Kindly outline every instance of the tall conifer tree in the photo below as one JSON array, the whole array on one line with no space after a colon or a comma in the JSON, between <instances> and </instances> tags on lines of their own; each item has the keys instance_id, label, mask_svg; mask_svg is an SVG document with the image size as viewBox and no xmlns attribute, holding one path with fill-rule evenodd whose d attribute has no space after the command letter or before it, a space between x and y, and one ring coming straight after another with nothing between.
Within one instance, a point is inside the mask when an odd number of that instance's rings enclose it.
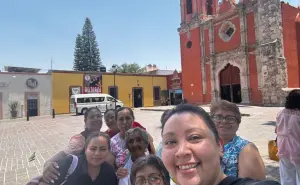
<instances>
[{"instance_id":1,"label":"tall conifer tree","mask_svg":"<svg viewBox=\"0 0 300 185\"><path fill-rule=\"evenodd\" d=\"M83 27L82 34L82 51L83 67L85 70L86 71L99 71L101 66L100 53L98 46L98 44L96 40L96 36L93 30L93 27L91 22L89 18L86 18L85 23Z\"/></svg>"},{"instance_id":2,"label":"tall conifer tree","mask_svg":"<svg viewBox=\"0 0 300 185\"><path fill-rule=\"evenodd\" d=\"M80 34L78 34L76 38L76 42L75 46L74 57L73 70L78 71L84 71L82 64L83 63L82 56L82 38Z\"/></svg>"},{"instance_id":3,"label":"tall conifer tree","mask_svg":"<svg viewBox=\"0 0 300 185\"><path fill-rule=\"evenodd\" d=\"M81 35L77 34L75 49L74 54L74 58L73 69L77 71L99 71L101 66L100 53L96 39L96 36L93 30L93 27L91 22L89 18L86 18L82 31Z\"/></svg>"}]
</instances>

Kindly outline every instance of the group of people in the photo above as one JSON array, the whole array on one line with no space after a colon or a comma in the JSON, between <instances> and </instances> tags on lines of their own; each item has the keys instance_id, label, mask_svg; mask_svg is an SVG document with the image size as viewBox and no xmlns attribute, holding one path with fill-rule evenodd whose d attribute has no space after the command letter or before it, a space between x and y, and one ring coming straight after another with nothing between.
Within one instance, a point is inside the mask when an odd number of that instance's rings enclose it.
<instances>
[{"instance_id":1,"label":"group of people","mask_svg":"<svg viewBox=\"0 0 300 185\"><path fill-rule=\"evenodd\" d=\"M237 105L226 101L220 100L211 104L210 114L199 107L187 104L181 104L170 110L165 111L161 117L161 133L162 139L155 151L152 137L140 123L135 122L134 113L130 108L124 107L117 110L107 110L104 114L104 120L109 129L104 132L100 132L102 125L102 113L96 108L90 108L84 116L85 130L79 134L72 137L66 149L58 153L45 163L43 175L33 179L27 184L32 185L43 185L47 184L62 185L87 185L91 184L124 185L169 185L173 184L184 185L278 185L278 182L265 180L266 171L263 161L255 144L242 138L236 134L241 122L241 114ZM283 142L281 138L277 137L279 142ZM278 136L280 125L277 129Z\"/></svg>"}]
</instances>

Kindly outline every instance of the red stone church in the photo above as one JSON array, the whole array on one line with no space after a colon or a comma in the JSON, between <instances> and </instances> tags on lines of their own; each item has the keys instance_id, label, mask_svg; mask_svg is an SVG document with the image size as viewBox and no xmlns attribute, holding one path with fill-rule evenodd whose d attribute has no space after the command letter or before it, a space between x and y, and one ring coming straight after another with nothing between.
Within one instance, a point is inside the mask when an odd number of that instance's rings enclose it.
<instances>
[{"instance_id":1,"label":"red stone church","mask_svg":"<svg viewBox=\"0 0 300 185\"><path fill-rule=\"evenodd\" d=\"M233 102L240 103L258 105L283 105L286 93L281 89L300 87L300 9L297 8L278 0L242 0L238 1L232 0L181 0L181 23L179 28L181 52L183 97L190 103L205 104L218 99L225 99Z\"/></svg>"}]
</instances>

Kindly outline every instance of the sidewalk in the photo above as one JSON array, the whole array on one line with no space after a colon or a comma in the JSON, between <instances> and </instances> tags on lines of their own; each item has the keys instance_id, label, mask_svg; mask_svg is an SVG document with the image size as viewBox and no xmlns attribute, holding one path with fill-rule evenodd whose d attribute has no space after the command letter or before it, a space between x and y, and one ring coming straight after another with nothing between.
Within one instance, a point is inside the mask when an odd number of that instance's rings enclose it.
<instances>
[{"instance_id":1,"label":"sidewalk","mask_svg":"<svg viewBox=\"0 0 300 185\"><path fill-rule=\"evenodd\" d=\"M259 110L270 110L274 111L283 109L283 107L265 107L245 105L239 105L238 103L238 106L240 109L242 116L249 116L261 113ZM169 109L171 109L175 107L176 106L158 106L156 107L149 107L135 108L135 110L146 111L159 111L163 112ZM202 108L209 113L210 111L210 105L202 105L198 107L200 107Z\"/></svg>"},{"instance_id":2,"label":"sidewalk","mask_svg":"<svg viewBox=\"0 0 300 185\"><path fill-rule=\"evenodd\" d=\"M27 119L26 115L25 117L22 117L14 119L4 119L0 120L0 123L7 122L18 122L22 121L22 122L27 120ZM40 120L47 119L51 118L52 120L52 115L41 115L43 116L39 116L29 117L29 121L34 120ZM61 117L72 116L72 114L58 114L60 115L55 115L55 116L54 120L57 117Z\"/></svg>"}]
</instances>

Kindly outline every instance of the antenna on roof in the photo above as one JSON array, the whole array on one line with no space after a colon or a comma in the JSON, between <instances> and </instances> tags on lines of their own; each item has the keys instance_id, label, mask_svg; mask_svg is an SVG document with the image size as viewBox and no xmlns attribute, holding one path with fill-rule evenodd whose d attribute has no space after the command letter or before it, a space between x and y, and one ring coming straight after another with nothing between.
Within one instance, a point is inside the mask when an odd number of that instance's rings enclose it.
<instances>
[{"instance_id":1,"label":"antenna on roof","mask_svg":"<svg viewBox=\"0 0 300 185\"><path fill-rule=\"evenodd\" d=\"M51 59L51 70L52 72L52 67L53 61L51 57Z\"/></svg>"}]
</instances>

